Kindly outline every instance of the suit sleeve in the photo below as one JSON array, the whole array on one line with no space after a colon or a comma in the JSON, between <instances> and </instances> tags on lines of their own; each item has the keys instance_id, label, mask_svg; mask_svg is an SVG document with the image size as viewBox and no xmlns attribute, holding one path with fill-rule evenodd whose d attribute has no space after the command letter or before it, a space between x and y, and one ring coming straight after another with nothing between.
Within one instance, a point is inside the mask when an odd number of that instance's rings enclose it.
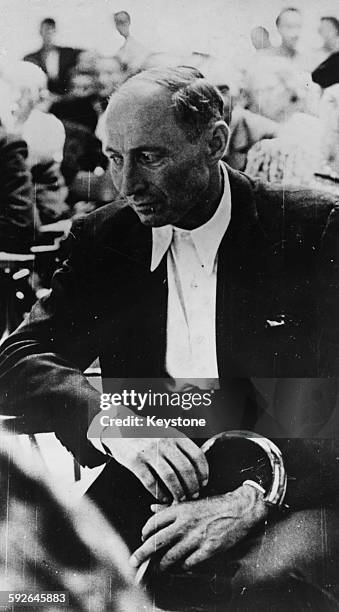
<instances>
[{"instance_id":1,"label":"suit sleeve","mask_svg":"<svg viewBox=\"0 0 339 612\"><path fill-rule=\"evenodd\" d=\"M0 358L0 397L4 398L1 408L2 413L17 416L15 423L17 430L25 433L48 431L53 431L68 450L72 452L81 464L93 466L103 463L104 456L96 451L87 440L86 435L89 424L100 409L100 393L89 384L83 372L98 355L94 316L90 311L89 288L87 284L85 265L81 266L82 252L80 235L81 231L79 226L73 230L71 237L72 247L69 259L53 277L51 295L35 304L27 320L3 343Z\"/></svg>"},{"instance_id":2,"label":"suit sleeve","mask_svg":"<svg viewBox=\"0 0 339 612\"><path fill-rule=\"evenodd\" d=\"M339 505L339 440L335 438L295 439L279 439L274 440L282 452L287 475L287 489L285 501L292 511L300 510L322 506L330 507Z\"/></svg>"}]
</instances>

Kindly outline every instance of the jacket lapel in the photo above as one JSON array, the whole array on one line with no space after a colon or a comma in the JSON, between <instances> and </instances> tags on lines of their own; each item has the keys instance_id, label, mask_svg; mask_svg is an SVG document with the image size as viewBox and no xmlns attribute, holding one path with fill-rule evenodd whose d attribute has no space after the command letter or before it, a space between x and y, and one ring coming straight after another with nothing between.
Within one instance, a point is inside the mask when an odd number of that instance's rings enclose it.
<instances>
[{"instance_id":1,"label":"jacket lapel","mask_svg":"<svg viewBox=\"0 0 339 612\"><path fill-rule=\"evenodd\" d=\"M281 284L283 269L280 245L269 239L260 222L257 209L258 197L254 184L249 178L227 167L230 182L232 205L231 221L219 248L218 257L216 320L216 335L219 375L221 379L233 376L245 376L260 370L258 359L261 350L265 360L268 352L260 348L270 311L270 298L277 293L271 289L277 282ZM128 288L128 306L131 318L131 326L126 358L126 363L134 364L132 370L140 376L149 376L150 371L155 376L163 376L166 346L167 296L167 269L165 256L157 269L151 273L150 268L152 249L152 231L138 221L132 211L126 211L126 224L129 229L121 234L118 240L104 248L116 271L118 284Z\"/></svg>"},{"instance_id":2,"label":"jacket lapel","mask_svg":"<svg viewBox=\"0 0 339 612\"><path fill-rule=\"evenodd\" d=\"M120 373L116 376L141 378L164 377L164 371L166 340L167 304L167 273L166 256L154 272L150 271L152 248L152 229L141 224L132 211L126 210L128 231L124 232L108 246L105 247L105 260L107 267L107 274L114 269L114 282L123 289L124 311L124 321L128 321L128 340L125 335L116 356L115 371Z\"/></svg>"}]
</instances>

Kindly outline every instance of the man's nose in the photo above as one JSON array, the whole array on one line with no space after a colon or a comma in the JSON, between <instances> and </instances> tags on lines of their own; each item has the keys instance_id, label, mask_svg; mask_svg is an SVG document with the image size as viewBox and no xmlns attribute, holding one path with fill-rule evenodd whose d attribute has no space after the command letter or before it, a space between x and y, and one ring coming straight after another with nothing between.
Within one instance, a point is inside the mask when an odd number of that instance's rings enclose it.
<instances>
[{"instance_id":1,"label":"man's nose","mask_svg":"<svg viewBox=\"0 0 339 612\"><path fill-rule=\"evenodd\" d=\"M130 162L131 161L126 161L123 166L121 176L120 191L120 195L124 197L132 196L144 190L146 186L145 180L140 170L137 165Z\"/></svg>"}]
</instances>

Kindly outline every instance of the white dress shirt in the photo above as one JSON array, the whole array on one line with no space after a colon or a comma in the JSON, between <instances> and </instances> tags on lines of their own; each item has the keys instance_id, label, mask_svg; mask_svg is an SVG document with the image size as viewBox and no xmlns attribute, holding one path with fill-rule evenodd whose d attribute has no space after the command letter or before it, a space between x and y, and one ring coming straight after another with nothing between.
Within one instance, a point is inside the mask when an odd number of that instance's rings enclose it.
<instances>
[{"instance_id":1,"label":"white dress shirt","mask_svg":"<svg viewBox=\"0 0 339 612\"><path fill-rule=\"evenodd\" d=\"M167 373L174 379L191 379L195 385L206 389L218 386L218 371L216 349L216 294L218 255L219 246L229 224L231 215L231 198L229 181L227 171L221 166L224 177L224 191L219 205L213 216L203 225L193 230L183 230L170 225L152 229L153 241L151 271L155 270L167 252L168 293L166 361L165 366Z\"/></svg>"},{"instance_id":2,"label":"white dress shirt","mask_svg":"<svg viewBox=\"0 0 339 612\"><path fill-rule=\"evenodd\" d=\"M60 54L58 49L53 48L48 51L45 60L45 64L47 73L50 78L55 79L58 77L59 71Z\"/></svg>"},{"instance_id":3,"label":"white dress shirt","mask_svg":"<svg viewBox=\"0 0 339 612\"><path fill-rule=\"evenodd\" d=\"M151 273L157 268L167 252L168 297L167 322L166 370L171 379L168 386L173 391L180 392L193 386L204 389L219 389L219 380L216 349L216 295L218 255L219 246L229 224L231 216L231 194L227 170L220 164L224 179L223 195L216 211L209 221L194 230L183 230L170 225L152 229L153 239L152 250ZM105 452L100 439L92 435L88 438L99 451ZM99 425L100 413L93 421L90 429L97 432L106 429Z\"/></svg>"}]
</instances>

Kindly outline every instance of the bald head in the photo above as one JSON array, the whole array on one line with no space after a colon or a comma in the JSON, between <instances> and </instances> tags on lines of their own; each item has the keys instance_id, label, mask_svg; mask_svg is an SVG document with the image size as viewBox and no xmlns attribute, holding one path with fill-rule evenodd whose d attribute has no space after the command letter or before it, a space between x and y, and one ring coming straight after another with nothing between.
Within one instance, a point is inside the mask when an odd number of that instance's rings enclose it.
<instances>
[{"instance_id":1,"label":"bald head","mask_svg":"<svg viewBox=\"0 0 339 612\"><path fill-rule=\"evenodd\" d=\"M192 69L185 69L180 74L171 72L172 78L164 80L163 71L148 71L130 79L111 97L106 116L106 151L110 159L113 182L120 193L136 212L143 223L154 226L183 223L188 227L197 227L209 211L209 201L220 181L219 161L223 154L227 143L228 129L222 118L223 103L220 94L200 76L192 75ZM187 79L187 70L191 71L191 78ZM208 95L202 95L202 87ZM208 103L212 96L212 105Z\"/></svg>"},{"instance_id":2,"label":"bald head","mask_svg":"<svg viewBox=\"0 0 339 612\"><path fill-rule=\"evenodd\" d=\"M129 95L134 100L138 97L157 92L160 86L167 93L170 107L173 111L175 119L180 126L185 132L188 139L193 141L200 137L210 124L224 118L224 106L223 99L218 90L204 78L202 74L195 68L181 66L174 68L155 68L142 72L125 82L113 96L110 105L115 103L115 99L122 94L126 100Z\"/></svg>"}]
</instances>

